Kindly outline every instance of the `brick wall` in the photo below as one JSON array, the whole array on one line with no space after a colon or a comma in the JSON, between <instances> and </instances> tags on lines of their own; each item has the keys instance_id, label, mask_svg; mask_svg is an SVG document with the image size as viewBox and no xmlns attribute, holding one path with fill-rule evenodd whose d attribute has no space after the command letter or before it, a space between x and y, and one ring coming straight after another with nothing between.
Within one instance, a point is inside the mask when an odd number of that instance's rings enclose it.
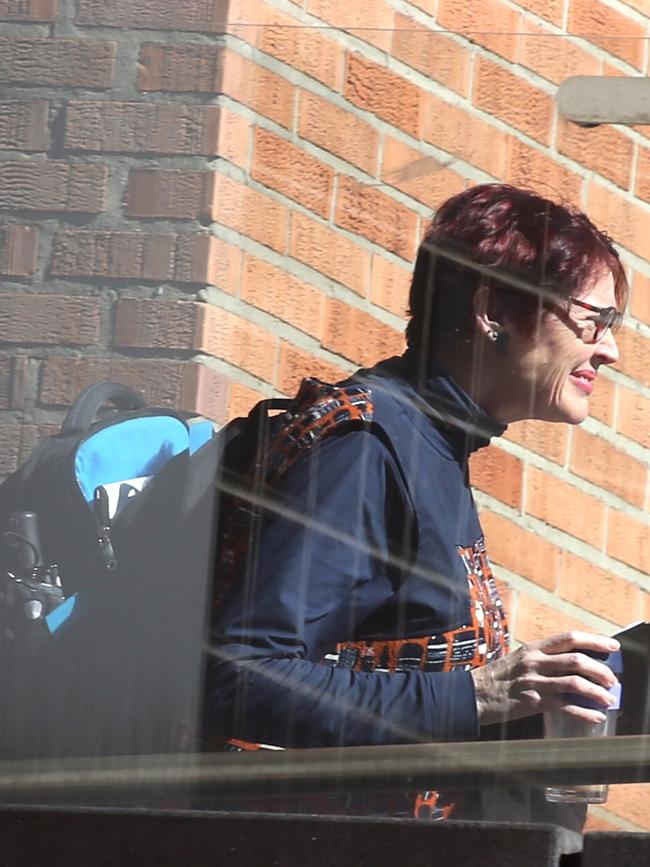
<instances>
[{"instance_id":1,"label":"brick wall","mask_svg":"<svg viewBox=\"0 0 650 867\"><path fill-rule=\"evenodd\" d=\"M634 286L629 315L620 336L621 362L601 376L589 419L579 430L528 421L511 427L504 439L475 456L472 468L490 551L507 595L515 636L523 642L570 625L608 631L637 618L650 618L648 461L650 433L650 127L578 129L556 116L554 98L559 82L574 74L647 75L650 6L643 0L248 0L0 0L0 337L0 473L11 471L42 435L52 430L75 393L88 382L111 376L141 388L151 401L202 412L221 421L248 408L259 395L292 392L305 372L331 379L401 349L409 270L424 226L437 202L473 183L504 178L577 203L618 240ZM649 827L646 787L615 787L607 807L593 811L592 827Z\"/></svg>"}]
</instances>

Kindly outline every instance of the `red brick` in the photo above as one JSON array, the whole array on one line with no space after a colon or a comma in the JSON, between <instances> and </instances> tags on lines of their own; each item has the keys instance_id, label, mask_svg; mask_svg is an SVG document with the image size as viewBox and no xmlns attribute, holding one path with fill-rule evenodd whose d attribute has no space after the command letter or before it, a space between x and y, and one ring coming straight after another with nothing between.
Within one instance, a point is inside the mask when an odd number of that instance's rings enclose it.
<instances>
[{"instance_id":1,"label":"red brick","mask_svg":"<svg viewBox=\"0 0 650 867\"><path fill-rule=\"evenodd\" d=\"M639 146L638 156L636 190L636 195L650 203L650 149Z\"/></svg>"},{"instance_id":2,"label":"red brick","mask_svg":"<svg viewBox=\"0 0 650 867\"><path fill-rule=\"evenodd\" d=\"M650 548L647 543L650 528L649 524L620 511L611 509L608 516L607 551L609 555L645 573L650 572Z\"/></svg>"},{"instance_id":3,"label":"red brick","mask_svg":"<svg viewBox=\"0 0 650 867\"><path fill-rule=\"evenodd\" d=\"M650 814L648 810L648 804L650 800L650 783L634 783L613 785L609 787L608 798L606 806L608 811L643 829L650 830Z\"/></svg>"},{"instance_id":4,"label":"red brick","mask_svg":"<svg viewBox=\"0 0 650 867\"><path fill-rule=\"evenodd\" d=\"M473 101L476 106L520 130L543 144L548 144L550 140L550 133L554 110L553 98L520 76L486 58L479 57L475 74Z\"/></svg>"},{"instance_id":5,"label":"red brick","mask_svg":"<svg viewBox=\"0 0 650 867\"><path fill-rule=\"evenodd\" d=\"M23 101L13 100L0 103L0 149L15 149L23 151L41 151L47 148L49 140L48 118L49 112L49 103L42 100Z\"/></svg>"},{"instance_id":6,"label":"red brick","mask_svg":"<svg viewBox=\"0 0 650 867\"><path fill-rule=\"evenodd\" d=\"M55 236L53 255L50 268L52 276L67 277L86 277L153 280L202 283L209 282L211 267L212 239L207 235L177 235L166 233L121 232L74 230L63 230Z\"/></svg>"},{"instance_id":7,"label":"red brick","mask_svg":"<svg viewBox=\"0 0 650 867\"><path fill-rule=\"evenodd\" d=\"M108 88L112 86L115 65L116 43L84 40L41 38L37 39L14 39L0 39L0 79L7 83L25 85L70 86L97 89Z\"/></svg>"},{"instance_id":8,"label":"red brick","mask_svg":"<svg viewBox=\"0 0 650 867\"><path fill-rule=\"evenodd\" d=\"M611 426L613 422L616 393L617 386L611 379L607 378L606 374L600 373L598 377L597 383L594 391L590 397L589 404L589 411L591 416Z\"/></svg>"},{"instance_id":9,"label":"red brick","mask_svg":"<svg viewBox=\"0 0 650 867\"><path fill-rule=\"evenodd\" d=\"M256 45L262 51L275 57L291 67L315 79L333 90L340 90L342 82L343 68L343 48L332 40L326 38L327 30L301 26L298 20L275 9L263 6L262 18L256 18L263 25L256 29Z\"/></svg>"},{"instance_id":10,"label":"red brick","mask_svg":"<svg viewBox=\"0 0 650 867\"><path fill-rule=\"evenodd\" d=\"M308 91L300 91L299 136L311 142L369 173L374 175L376 168L379 149L379 135L373 127L355 115Z\"/></svg>"},{"instance_id":11,"label":"red brick","mask_svg":"<svg viewBox=\"0 0 650 867\"><path fill-rule=\"evenodd\" d=\"M647 469L645 465L620 449L616 448L601 438L578 427L574 430L570 466L572 472L600 487L626 500L639 508L643 507L647 483Z\"/></svg>"},{"instance_id":12,"label":"red brick","mask_svg":"<svg viewBox=\"0 0 650 867\"><path fill-rule=\"evenodd\" d=\"M419 138L422 91L413 83L382 66L355 54L348 54L344 94L350 102L414 136Z\"/></svg>"},{"instance_id":13,"label":"red brick","mask_svg":"<svg viewBox=\"0 0 650 867\"><path fill-rule=\"evenodd\" d=\"M45 21L52 21L56 18L57 4L57 0L0 0L0 20L8 20L32 22Z\"/></svg>"},{"instance_id":14,"label":"red brick","mask_svg":"<svg viewBox=\"0 0 650 867\"><path fill-rule=\"evenodd\" d=\"M564 15L565 0L517 0L517 5L526 9L562 28ZM530 22L527 18L526 23L527 28Z\"/></svg>"},{"instance_id":15,"label":"red brick","mask_svg":"<svg viewBox=\"0 0 650 867\"><path fill-rule=\"evenodd\" d=\"M186 0L179 4L171 4L166 0L78 0L76 21L79 25L143 29L193 31L209 33L222 32L228 16L228 5L218 0Z\"/></svg>"},{"instance_id":16,"label":"red brick","mask_svg":"<svg viewBox=\"0 0 650 867\"><path fill-rule=\"evenodd\" d=\"M314 269L339 282L361 295L365 295L368 287L370 254L351 240L329 227L298 213L291 214L290 255Z\"/></svg>"},{"instance_id":17,"label":"red brick","mask_svg":"<svg viewBox=\"0 0 650 867\"><path fill-rule=\"evenodd\" d=\"M508 138L505 133L478 117L474 116L461 107L452 105L432 94L425 94L422 109L422 139L479 168L496 178L502 178L506 168L507 144Z\"/></svg>"},{"instance_id":18,"label":"red brick","mask_svg":"<svg viewBox=\"0 0 650 867\"><path fill-rule=\"evenodd\" d=\"M499 0L483 0L479 3L471 4L463 0L440 0L437 20L443 27L466 37L493 52L511 61L516 60L518 34L523 30L521 14Z\"/></svg>"},{"instance_id":19,"label":"red brick","mask_svg":"<svg viewBox=\"0 0 650 867\"><path fill-rule=\"evenodd\" d=\"M101 309L98 300L84 296L66 296L50 294L5 293L0 293L0 332L3 336L3 340L9 343L26 343L59 345L87 345L97 343L99 338Z\"/></svg>"},{"instance_id":20,"label":"red brick","mask_svg":"<svg viewBox=\"0 0 650 867\"><path fill-rule=\"evenodd\" d=\"M467 95L469 77L470 56L464 46L444 35L420 24L412 18L396 13L391 51L392 55L425 75L462 95Z\"/></svg>"},{"instance_id":21,"label":"red brick","mask_svg":"<svg viewBox=\"0 0 650 867\"><path fill-rule=\"evenodd\" d=\"M213 45L146 43L141 49L138 80L139 89L145 91L223 93L285 127L291 126L293 117L294 86L284 78L228 49Z\"/></svg>"},{"instance_id":22,"label":"red brick","mask_svg":"<svg viewBox=\"0 0 650 867\"><path fill-rule=\"evenodd\" d=\"M560 118L558 124L556 146L561 153L624 188L629 188L634 149L634 143L629 136L609 125L605 125L590 129L581 127Z\"/></svg>"},{"instance_id":23,"label":"red brick","mask_svg":"<svg viewBox=\"0 0 650 867\"><path fill-rule=\"evenodd\" d=\"M7 475L15 471L19 466L22 426L16 423L10 424L0 423L0 475Z\"/></svg>"},{"instance_id":24,"label":"red brick","mask_svg":"<svg viewBox=\"0 0 650 867\"><path fill-rule=\"evenodd\" d=\"M481 524L485 534L486 544L491 562L535 583L552 592L556 590L561 554L561 550L532 531L523 528L509 520L484 508L481 512Z\"/></svg>"},{"instance_id":25,"label":"red brick","mask_svg":"<svg viewBox=\"0 0 650 867\"><path fill-rule=\"evenodd\" d=\"M595 498L564 481L553 477L538 468L527 466L525 512L597 548L601 548L604 542L606 510L604 504Z\"/></svg>"},{"instance_id":26,"label":"red brick","mask_svg":"<svg viewBox=\"0 0 650 867\"><path fill-rule=\"evenodd\" d=\"M622 626L639 618L641 605L641 592L639 587L612 574L610 570L600 568L567 552L562 552L559 565L557 594L563 599L583 609L591 612L605 619Z\"/></svg>"},{"instance_id":27,"label":"red brick","mask_svg":"<svg viewBox=\"0 0 650 867\"><path fill-rule=\"evenodd\" d=\"M532 188L552 198L572 203L579 207L581 203L582 178L573 171L558 163L541 151L514 136L510 136L507 145L507 164L505 179L514 185Z\"/></svg>"},{"instance_id":28,"label":"red brick","mask_svg":"<svg viewBox=\"0 0 650 867\"><path fill-rule=\"evenodd\" d=\"M377 189L358 182L354 179L346 176L340 176L339 181L336 211L336 224L375 243L408 260L414 258L417 236L417 217L415 213Z\"/></svg>"},{"instance_id":29,"label":"red brick","mask_svg":"<svg viewBox=\"0 0 650 867\"><path fill-rule=\"evenodd\" d=\"M279 268L252 256L246 256L242 278L241 299L246 302L267 312L281 320L290 324L304 332L320 340L322 332L323 297L320 292L308 284Z\"/></svg>"},{"instance_id":30,"label":"red brick","mask_svg":"<svg viewBox=\"0 0 650 867\"><path fill-rule=\"evenodd\" d=\"M32 275L36 268L39 230L35 227L20 225L8 225L0 228L0 274L7 276L26 277Z\"/></svg>"},{"instance_id":31,"label":"red brick","mask_svg":"<svg viewBox=\"0 0 650 867\"><path fill-rule=\"evenodd\" d=\"M509 426L505 435L506 439L516 443L563 466L567 455L568 431L567 425L561 424L544 422L536 420L527 420L520 422L514 423Z\"/></svg>"},{"instance_id":32,"label":"red brick","mask_svg":"<svg viewBox=\"0 0 650 867\"><path fill-rule=\"evenodd\" d=\"M0 448L2 455L2 473L10 472L17 467L10 467L9 463L17 453L17 465L24 463L37 445L46 438L60 432L60 425L52 424L8 424L2 426L4 430L0 434L2 441Z\"/></svg>"},{"instance_id":33,"label":"red brick","mask_svg":"<svg viewBox=\"0 0 650 867\"><path fill-rule=\"evenodd\" d=\"M595 181L591 181L588 190L588 214L600 228L606 229L618 244L646 259L650 258L650 211Z\"/></svg>"},{"instance_id":34,"label":"red brick","mask_svg":"<svg viewBox=\"0 0 650 867\"><path fill-rule=\"evenodd\" d=\"M382 181L395 187L434 210L438 207L441 202L463 190L466 184L466 180L450 169L444 168L444 162L438 161L435 157L427 156L386 134L384 141L381 175Z\"/></svg>"},{"instance_id":35,"label":"red brick","mask_svg":"<svg viewBox=\"0 0 650 867\"><path fill-rule=\"evenodd\" d=\"M128 181L126 213L131 216L183 219L199 219L207 215L209 209L208 194L211 183L211 173L199 170L179 169L131 169Z\"/></svg>"},{"instance_id":36,"label":"red brick","mask_svg":"<svg viewBox=\"0 0 650 867\"><path fill-rule=\"evenodd\" d=\"M195 412L220 422L226 422L229 380L224 376L198 363L191 361L172 361L164 359L138 359L113 356L109 357L89 356L78 358L51 356L43 362L39 393L39 401L46 406L69 406L81 390L100 380L121 382L143 393L148 403L154 406L166 406L189 412Z\"/></svg>"},{"instance_id":37,"label":"red brick","mask_svg":"<svg viewBox=\"0 0 650 867\"><path fill-rule=\"evenodd\" d=\"M288 220L288 211L285 206L262 193L224 175L215 173L213 177L213 186L211 196L210 216L216 222L226 226L264 245L284 253L287 242Z\"/></svg>"},{"instance_id":38,"label":"red brick","mask_svg":"<svg viewBox=\"0 0 650 867\"><path fill-rule=\"evenodd\" d=\"M196 105L177 103L143 102L113 102L69 101L67 109L64 144L69 149L123 153L156 153L218 156L218 133L220 110L217 105Z\"/></svg>"},{"instance_id":39,"label":"red brick","mask_svg":"<svg viewBox=\"0 0 650 867\"><path fill-rule=\"evenodd\" d=\"M411 280L412 271L394 262L388 260L379 255L372 255L372 270L370 284L370 299L372 303L402 317L406 317L408 304L408 297Z\"/></svg>"},{"instance_id":40,"label":"red brick","mask_svg":"<svg viewBox=\"0 0 650 867\"><path fill-rule=\"evenodd\" d=\"M493 446L476 451L470 461L470 473L472 485L478 489L487 493L516 509L521 508L521 500L523 477L523 465L521 460L497 447Z\"/></svg>"},{"instance_id":41,"label":"red brick","mask_svg":"<svg viewBox=\"0 0 650 867\"><path fill-rule=\"evenodd\" d=\"M520 594L518 598L517 614L514 635L517 641L525 643L541 639L552 635L571 630L592 631L584 622L569 616L534 599L524 594Z\"/></svg>"},{"instance_id":42,"label":"red brick","mask_svg":"<svg viewBox=\"0 0 650 867\"><path fill-rule=\"evenodd\" d=\"M326 382L333 383L340 381L348 376L348 372L343 368L331 363L285 341L281 341L277 377L275 385L278 390L284 394L291 395L296 393L302 380L306 376L315 376Z\"/></svg>"},{"instance_id":43,"label":"red brick","mask_svg":"<svg viewBox=\"0 0 650 867\"><path fill-rule=\"evenodd\" d=\"M33 161L24 160L13 162L0 162L0 198L3 207L19 210L66 212L99 213L104 209L108 170L106 166L98 164L69 163L61 161Z\"/></svg>"},{"instance_id":44,"label":"red brick","mask_svg":"<svg viewBox=\"0 0 650 867\"><path fill-rule=\"evenodd\" d=\"M616 368L645 385L650 387L650 340L639 332L623 326L617 333L616 340L620 353L620 357Z\"/></svg>"},{"instance_id":45,"label":"red brick","mask_svg":"<svg viewBox=\"0 0 650 867\"><path fill-rule=\"evenodd\" d=\"M650 449L650 399L633 389L620 385L619 390L619 399L617 425L616 430L625 436L639 443L645 447Z\"/></svg>"},{"instance_id":46,"label":"red brick","mask_svg":"<svg viewBox=\"0 0 650 867\"><path fill-rule=\"evenodd\" d=\"M330 211L334 178L334 170L306 152L299 147L267 130L257 127L254 136L254 150L252 159L251 176L259 182L283 194L324 218L328 217Z\"/></svg>"},{"instance_id":47,"label":"red brick","mask_svg":"<svg viewBox=\"0 0 650 867\"><path fill-rule=\"evenodd\" d=\"M559 85L567 78L577 75L601 75L601 59L577 45L574 40L563 38L555 32L551 32L527 20L524 30L520 36L519 64L527 67L552 82Z\"/></svg>"},{"instance_id":48,"label":"red brick","mask_svg":"<svg viewBox=\"0 0 650 867\"><path fill-rule=\"evenodd\" d=\"M404 337L400 332L383 323L364 311L333 298L326 298L323 347L354 362L368 366L387 356L401 354L404 350Z\"/></svg>"},{"instance_id":49,"label":"red brick","mask_svg":"<svg viewBox=\"0 0 650 867\"><path fill-rule=\"evenodd\" d=\"M124 299L117 305L116 332L117 346L124 348L167 349L192 350L219 358L239 367L268 382L273 381L276 363L277 337L257 325L229 312L210 304L182 301Z\"/></svg>"},{"instance_id":50,"label":"red brick","mask_svg":"<svg viewBox=\"0 0 650 867\"><path fill-rule=\"evenodd\" d=\"M394 18L394 13L391 7L383 0L357 0L353 3L342 3L337 0L308 0L307 7L308 12L332 25L337 29L348 31L359 39L374 45L384 50L389 50Z\"/></svg>"},{"instance_id":51,"label":"red brick","mask_svg":"<svg viewBox=\"0 0 650 867\"><path fill-rule=\"evenodd\" d=\"M647 27L632 18L597 0L571 0L568 24L568 32L583 36L606 51L619 57L639 69L643 68L645 41L647 34Z\"/></svg>"},{"instance_id":52,"label":"red brick","mask_svg":"<svg viewBox=\"0 0 650 867\"><path fill-rule=\"evenodd\" d=\"M23 386L27 361L25 356L10 358L0 356L0 409L24 409L24 391Z\"/></svg>"},{"instance_id":53,"label":"red brick","mask_svg":"<svg viewBox=\"0 0 650 867\"><path fill-rule=\"evenodd\" d=\"M269 396L257 390L248 387L238 382L231 382L228 404L228 419L246 416L254 405L261 400Z\"/></svg>"}]
</instances>

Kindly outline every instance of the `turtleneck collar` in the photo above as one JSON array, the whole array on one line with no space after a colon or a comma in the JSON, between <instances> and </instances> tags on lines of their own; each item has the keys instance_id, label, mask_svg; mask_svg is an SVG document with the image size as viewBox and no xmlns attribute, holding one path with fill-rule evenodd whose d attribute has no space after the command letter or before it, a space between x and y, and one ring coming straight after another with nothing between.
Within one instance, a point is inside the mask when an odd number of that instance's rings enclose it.
<instances>
[{"instance_id":1,"label":"turtleneck collar","mask_svg":"<svg viewBox=\"0 0 650 867\"><path fill-rule=\"evenodd\" d=\"M418 376L417 360L412 350L407 350L404 356L387 359L368 372L381 376L397 377L406 380L413 389L412 397L422 411L436 423L454 446L467 454L487 445L492 437L502 435L508 426L496 420L477 405L471 398L437 362L429 362L423 375Z\"/></svg>"}]
</instances>

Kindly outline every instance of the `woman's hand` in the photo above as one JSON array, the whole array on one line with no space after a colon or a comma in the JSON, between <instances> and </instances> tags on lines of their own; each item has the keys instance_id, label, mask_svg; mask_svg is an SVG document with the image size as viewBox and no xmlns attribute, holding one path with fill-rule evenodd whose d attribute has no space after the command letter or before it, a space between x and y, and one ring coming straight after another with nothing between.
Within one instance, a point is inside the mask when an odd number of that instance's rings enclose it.
<instances>
[{"instance_id":1,"label":"woman's hand","mask_svg":"<svg viewBox=\"0 0 650 867\"><path fill-rule=\"evenodd\" d=\"M605 709L614 701L607 690L616 683L616 678L608 666L586 654L590 652L605 654L619 650L619 642L609 637L575 631L562 633L525 645L508 655L483 667L472 671L480 725L507 721L551 710L561 710L570 715L592 722L603 722ZM576 695L602 706L603 712L574 704Z\"/></svg>"}]
</instances>

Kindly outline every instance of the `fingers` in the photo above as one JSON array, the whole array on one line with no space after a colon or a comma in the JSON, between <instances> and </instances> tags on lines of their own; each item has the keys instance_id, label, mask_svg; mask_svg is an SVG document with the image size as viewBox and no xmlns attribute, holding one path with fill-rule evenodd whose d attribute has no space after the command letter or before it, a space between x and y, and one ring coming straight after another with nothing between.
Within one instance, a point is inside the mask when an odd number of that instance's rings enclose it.
<instances>
[{"instance_id":1,"label":"fingers","mask_svg":"<svg viewBox=\"0 0 650 867\"><path fill-rule=\"evenodd\" d=\"M523 692L535 691L539 694L544 710L561 705L562 709L569 706L576 706L598 712L606 710L616 700L606 689L590 680L575 674L556 677L546 677L539 674L535 674L520 680L519 685Z\"/></svg>"},{"instance_id":2,"label":"fingers","mask_svg":"<svg viewBox=\"0 0 650 867\"><path fill-rule=\"evenodd\" d=\"M583 651L606 654L620 650L620 643L612 637L578 631L569 631L551 636L530 644L529 647L539 649L548 654L555 654L573 651Z\"/></svg>"},{"instance_id":3,"label":"fingers","mask_svg":"<svg viewBox=\"0 0 650 867\"><path fill-rule=\"evenodd\" d=\"M616 677L610 668L602 662L580 652L572 652L550 655L542 653L535 660L535 670L547 676L570 674L577 674L594 682L607 689L611 688L616 682Z\"/></svg>"}]
</instances>

